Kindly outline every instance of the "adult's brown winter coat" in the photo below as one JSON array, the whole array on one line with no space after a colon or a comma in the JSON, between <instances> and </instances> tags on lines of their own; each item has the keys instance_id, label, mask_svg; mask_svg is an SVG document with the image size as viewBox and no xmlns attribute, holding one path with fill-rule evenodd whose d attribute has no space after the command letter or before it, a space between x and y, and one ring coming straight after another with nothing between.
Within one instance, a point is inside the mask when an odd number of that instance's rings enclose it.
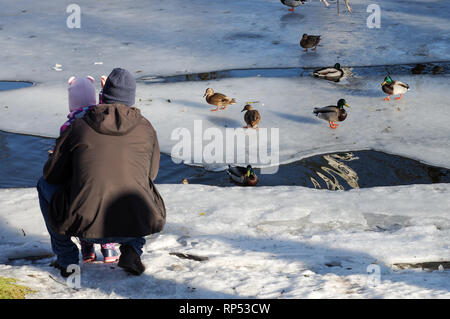
<instances>
[{"instance_id":1,"label":"adult's brown winter coat","mask_svg":"<svg viewBox=\"0 0 450 319\"><path fill-rule=\"evenodd\" d=\"M49 224L57 233L85 238L128 237L139 237L160 231L164 228L166 213L164 203L153 182L157 175L159 167L160 153L156 132L148 120L142 116L139 109L119 104L101 104L88 111L83 118L75 120L56 141L55 148L44 167L44 179L51 184L59 184L63 186L53 195L49 209Z\"/></svg>"}]
</instances>

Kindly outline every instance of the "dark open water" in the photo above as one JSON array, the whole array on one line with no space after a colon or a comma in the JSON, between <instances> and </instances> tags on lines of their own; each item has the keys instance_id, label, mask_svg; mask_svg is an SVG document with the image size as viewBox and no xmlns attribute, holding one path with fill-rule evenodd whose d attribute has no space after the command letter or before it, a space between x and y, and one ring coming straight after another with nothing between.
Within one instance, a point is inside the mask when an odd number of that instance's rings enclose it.
<instances>
[{"instance_id":1,"label":"dark open water","mask_svg":"<svg viewBox=\"0 0 450 319\"><path fill-rule=\"evenodd\" d=\"M259 169L255 170L259 177L259 186L296 185L314 188L337 189L347 190L354 188L362 188L378 186L387 186L417 184L444 183L450 183L450 170L427 165L411 159L375 151L366 150L362 151L318 155L288 164L280 166L277 174L271 175L259 175ZM48 156L48 150L52 148L54 143L54 139L8 133L0 131L0 188L21 187L33 187L42 173L42 168ZM211 172L199 167L173 163L170 156L161 153L161 164L156 183L161 184L172 184L181 183L183 178L187 178L190 184L198 184L222 186L234 186L225 172Z\"/></svg>"}]
</instances>

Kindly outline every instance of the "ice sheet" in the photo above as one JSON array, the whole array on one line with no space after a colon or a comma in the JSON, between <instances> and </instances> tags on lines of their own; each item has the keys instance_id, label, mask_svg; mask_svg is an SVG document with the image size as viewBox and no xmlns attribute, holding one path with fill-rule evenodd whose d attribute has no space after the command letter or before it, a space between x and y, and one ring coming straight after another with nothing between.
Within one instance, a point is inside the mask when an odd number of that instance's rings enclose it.
<instances>
[{"instance_id":1,"label":"ice sheet","mask_svg":"<svg viewBox=\"0 0 450 319\"><path fill-rule=\"evenodd\" d=\"M328 9L318 0L307 3L291 13L277 0L257 0L251 1L231 0L225 1L194 0L187 2L182 0L162 1L110 1L106 7L86 0L76 1L81 9L81 29L69 29L65 23L70 14L66 12L67 3L56 4L52 1L1 1L2 10L0 14L0 45L3 49L0 53L0 79L32 80L39 82L63 82L73 75L81 76L89 73L98 79L103 74L107 74L116 66L125 67L137 75L143 74L164 75L236 68L294 66L321 66L334 65L338 60L343 65L365 65L450 60L449 41L450 27L448 16L450 5L448 1L431 0L425 1L414 0L402 1L379 0L375 2L381 7L381 28L367 28L368 8L369 3L364 0L351 0L353 14L343 11L338 17L334 2ZM304 33L322 35L321 45L316 52L303 53L299 45L300 36ZM56 71L51 68L60 63L62 71Z\"/></svg>"}]
</instances>

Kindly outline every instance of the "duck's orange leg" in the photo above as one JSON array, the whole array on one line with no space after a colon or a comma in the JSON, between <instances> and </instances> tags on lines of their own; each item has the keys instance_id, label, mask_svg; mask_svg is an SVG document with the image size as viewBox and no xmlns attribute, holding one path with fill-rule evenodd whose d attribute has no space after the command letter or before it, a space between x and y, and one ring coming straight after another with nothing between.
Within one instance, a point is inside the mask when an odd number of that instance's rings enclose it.
<instances>
[{"instance_id":1,"label":"duck's orange leg","mask_svg":"<svg viewBox=\"0 0 450 319\"><path fill-rule=\"evenodd\" d=\"M221 110L225 110L226 108L226 106L223 106L219 109Z\"/></svg>"},{"instance_id":2,"label":"duck's orange leg","mask_svg":"<svg viewBox=\"0 0 450 319\"><path fill-rule=\"evenodd\" d=\"M390 101L390 95L388 95L385 99L384 97L384 101Z\"/></svg>"},{"instance_id":3,"label":"duck's orange leg","mask_svg":"<svg viewBox=\"0 0 450 319\"><path fill-rule=\"evenodd\" d=\"M329 121L330 128L335 129L336 129L339 125L331 121Z\"/></svg>"},{"instance_id":4,"label":"duck's orange leg","mask_svg":"<svg viewBox=\"0 0 450 319\"><path fill-rule=\"evenodd\" d=\"M295 8L294 7L290 7L292 8L288 9L288 11L293 12L294 12Z\"/></svg>"},{"instance_id":5,"label":"duck's orange leg","mask_svg":"<svg viewBox=\"0 0 450 319\"><path fill-rule=\"evenodd\" d=\"M402 98L402 94L400 94L400 96L394 99L396 100L400 100Z\"/></svg>"},{"instance_id":6,"label":"duck's orange leg","mask_svg":"<svg viewBox=\"0 0 450 319\"><path fill-rule=\"evenodd\" d=\"M217 111L218 111L218 107L219 108L217 105L216 109L211 110L209 111L214 111L212 112Z\"/></svg>"}]
</instances>

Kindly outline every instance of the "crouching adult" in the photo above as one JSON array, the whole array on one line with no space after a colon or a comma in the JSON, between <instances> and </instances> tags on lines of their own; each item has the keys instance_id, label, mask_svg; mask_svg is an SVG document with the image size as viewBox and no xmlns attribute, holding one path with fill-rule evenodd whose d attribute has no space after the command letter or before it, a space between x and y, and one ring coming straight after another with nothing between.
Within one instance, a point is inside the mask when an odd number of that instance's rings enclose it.
<instances>
[{"instance_id":1,"label":"crouching adult","mask_svg":"<svg viewBox=\"0 0 450 319\"><path fill-rule=\"evenodd\" d=\"M116 68L109 75L103 89L103 103L87 111L84 117L75 120L58 138L53 152L49 157L44 167L43 174L37 185L41 210L51 239L52 249L57 257L53 265L61 270L61 274L66 277L70 275L66 270L68 266L79 262L79 251L77 245L71 240L71 236L78 237L86 242L102 244L111 242L120 243L120 255L118 266L130 273L140 275L146 270L141 260L146 235L159 232L164 228L166 213L164 202L153 182L159 170L160 151L156 132L148 120L142 116L139 109L134 107L136 83L132 75L124 69Z\"/></svg>"}]
</instances>

